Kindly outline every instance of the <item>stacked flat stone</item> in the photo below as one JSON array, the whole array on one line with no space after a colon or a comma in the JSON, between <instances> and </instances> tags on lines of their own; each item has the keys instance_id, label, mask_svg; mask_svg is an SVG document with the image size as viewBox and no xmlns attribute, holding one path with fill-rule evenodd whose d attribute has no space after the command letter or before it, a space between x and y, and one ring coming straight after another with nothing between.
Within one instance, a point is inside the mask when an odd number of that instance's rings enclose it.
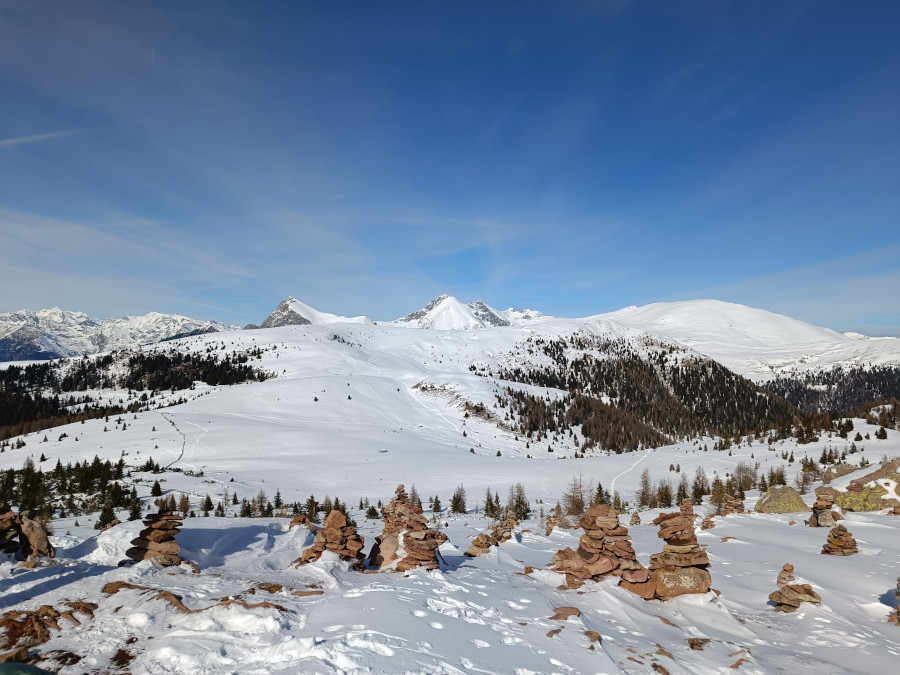
<instances>
[{"instance_id":1,"label":"stacked flat stone","mask_svg":"<svg viewBox=\"0 0 900 675\"><path fill-rule=\"evenodd\" d=\"M638 512L634 511L631 515L629 523L629 526L636 526L641 524L641 519Z\"/></svg>"},{"instance_id":2,"label":"stacked flat stone","mask_svg":"<svg viewBox=\"0 0 900 675\"><path fill-rule=\"evenodd\" d=\"M807 522L811 527L834 527L836 524L836 515L833 509L836 497L836 491L832 488L823 488L817 491L816 500L812 508L812 514L810 518Z\"/></svg>"},{"instance_id":3,"label":"stacked flat stone","mask_svg":"<svg viewBox=\"0 0 900 675\"><path fill-rule=\"evenodd\" d=\"M436 530L431 530L421 508L411 502L402 484L397 487L394 498L382 509L383 531L376 539L367 561L371 567L384 567L392 564L399 559L401 553L405 553L407 557L397 563L396 570L404 571L420 565L432 569L438 567L437 550L447 539L446 535ZM403 547L401 550L401 534Z\"/></svg>"},{"instance_id":4,"label":"stacked flat stone","mask_svg":"<svg viewBox=\"0 0 900 675\"><path fill-rule=\"evenodd\" d=\"M555 515L551 515L546 517L545 522L545 536L550 536L555 528L559 527L560 521L559 517Z\"/></svg>"},{"instance_id":5,"label":"stacked flat stone","mask_svg":"<svg viewBox=\"0 0 900 675\"><path fill-rule=\"evenodd\" d=\"M794 567L789 563L784 565L777 578L778 589L768 596L769 600L775 603L777 611L789 613L796 611L802 602L821 603L821 597L813 591L809 584L795 584L791 583L794 579Z\"/></svg>"},{"instance_id":6,"label":"stacked flat stone","mask_svg":"<svg viewBox=\"0 0 900 675\"><path fill-rule=\"evenodd\" d=\"M9 554L16 554L21 550L21 546L19 538L20 532L16 519L16 515L7 503L4 502L0 504L0 553Z\"/></svg>"},{"instance_id":7,"label":"stacked flat stone","mask_svg":"<svg viewBox=\"0 0 900 675\"><path fill-rule=\"evenodd\" d=\"M680 511L681 515L688 519L692 524L697 515L694 511L692 502L689 498L685 498L680 506Z\"/></svg>"},{"instance_id":8,"label":"stacked flat stone","mask_svg":"<svg viewBox=\"0 0 900 675\"><path fill-rule=\"evenodd\" d=\"M432 529L407 531L403 534L403 544L406 556L396 564L396 570L403 572L418 567L422 567L426 569L438 569L440 565L438 550L440 546L448 540L448 536L439 530Z\"/></svg>"},{"instance_id":9,"label":"stacked flat stone","mask_svg":"<svg viewBox=\"0 0 900 675\"><path fill-rule=\"evenodd\" d=\"M740 514L747 513L743 502L740 498L725 494L722 515L726 516L730 514Z\"/></svg>"},{"instance_id":10,"label":"stacked flat stone","mask_svg":"<svg viewBox=\"0 0 900 675\"><path fill-rule=\"evenodd\" d=\"M889 622L895 625L900 626L900 578L898 578L897 583L897 588L895 592L895 598L898 602L897 608L895 612L889 617Z\"/></svg>"},{"instance_id":11,"label":"stacked flat stone","mask_svg":"<svg viewBox=\"0 0 900 675\"><path fill-rule=\"evenodd\" d=\"M492 545L491 537L484 533L480 533L474 539L465 553L466 556L471 557L477 557L489 552Z\"/></svg>"},{"instance_id":12,"label":"stacked flat stone","mask_svg":"<svg viewBox=\"0 0 900 675\"><path fill-rule=\"evenodd\" d=\"M650 555L650 579L655 585L654 591L655 597L664 600L684 594L708 593L712 578L707 570L709 563L707 553L697 542L691 519L686 518L682 512L660 514L652 523L660 528L657 536L665 540L665 544L661 553Z\"/></svg>"},{"instance_id":13,"label":"stacked flat stone","mask_svg":"<svg viewBox=\"0 0 900 675\"><path fill-rule=\"evenodd\" d=\"M550 566L560 572L565 573L568 588L576 588L588 579L598 580L611 575L619 576L630 582L644 582L650 574L637 560L627 529L619 524L617 510L607 505L596 505L589 508L579 519L579 524L584 530L576 552L569 548L558 551L551 561Z\"/></svg>"},{"instance_id":14,"label":"stacked flat stone","mask_svg":"<svg viewBox=\"0 0 900 675\"><path fill-rule=\"evenodd\" d=\"M829 533L827 542L823 547L822 553L830 555L846 556L854 554L858 552L857 544L853 536L844 526L839 524L832 529Z\"/></svg>"},{"instance_id":15,"label":"stacked flat stone","mask_svg":"<svg viewBox=\"0 0 900 675\"><path fill-rule=\"evenodd\" d=\"M502 543L509 540L515 527L519 524L512 512L507 512L506 519L497 523L492 530L491 534L481 533L475 538L469 548L464 554L470 557L477 557L489 551L491 546L497 546Z\"/></svg>"},{"instance_id":16,"label":"stacked flat stone","mask_svg":"<svg viewBox=\"0 0 900 675\"><path fill-rule=\"evenodd\" d=\"M493 545L498 545L507 541L512 537L513 531L519 524L512 512L508 511L505 519L497 523L492 530L491 537Z\"/></svg>"},{"instance_id":17,"label":"stacked flat stone","mask_svg":"<svg viewBox=\"0 0 900 675\"><path fill-rule=\"evenodd\" d=\"M178 533L182 525L182 517L170 511L166 511L147 516L143 522L145 529L140 532L139 537L131 541L132 547L126 551L126 556L134 561L153 560L162 566L176 566L181 564L180 547L176 539Z\"/></svg>"},{"instance_id":18,"label":"stacked flat stone","mask_svg":"<svg viewBox=\"0 0 900 675\"><path fill-rule=\"evenodd\" d=\"M712 529L715 525L714 516L713 514L708 514L710 515L705 516L701 522L700 526L702 530Z\"/></svg>"},{"instance_id":19,"label":"stacked flat stone","mask_svg":"<svg viewBox=\"0 0 900 675\"><path fill-rule=\"evenodd\" d=\"M346 517L343 513L337 510L332 510L326 518L322 528L317 532L312 546L304 551L300 557L291 564L297 566L319 560L326 550L336 554L342 560L350 561L354 569L362 569L364 558L362 551L364 544L364 538L357 533L356 529L348 524Z\"/></svg>"}]
</instances>

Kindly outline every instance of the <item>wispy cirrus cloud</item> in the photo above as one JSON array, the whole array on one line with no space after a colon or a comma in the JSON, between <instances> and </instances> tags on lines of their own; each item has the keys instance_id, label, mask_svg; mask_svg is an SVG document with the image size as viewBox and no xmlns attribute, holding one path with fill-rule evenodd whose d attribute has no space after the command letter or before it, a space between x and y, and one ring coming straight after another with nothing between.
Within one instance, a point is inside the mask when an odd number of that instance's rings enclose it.
<instances>
[{"instance_id":1,"label":"wispy cirrus cloud","mask_svg":"<svg viewBox=\"0 0 900 675\"><path fill-rule=\"evenodd\" d=\"M63 130L51 132L0 139L0 148L8 148L54 140L76 136L91 131L89 126L84 128Z\"/></svg>"}]
</instances>

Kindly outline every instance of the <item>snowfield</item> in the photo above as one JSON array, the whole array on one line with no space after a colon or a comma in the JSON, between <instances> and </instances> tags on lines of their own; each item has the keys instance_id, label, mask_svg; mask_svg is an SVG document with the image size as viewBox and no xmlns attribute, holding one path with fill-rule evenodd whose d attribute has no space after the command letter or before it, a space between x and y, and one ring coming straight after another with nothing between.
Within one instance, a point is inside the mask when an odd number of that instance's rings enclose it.
<instances>
[{"instance_id":1,"label":"snowfield","mask_svg":"<svg viewBox=\"0 0 900 675\"><path fill-rule=\"evenodd\" d=\"M714 593L648 602L616 586L615 579L559 591L564 577L546 568L556 550L577 544L581 530L558 529L546 537L541 516L550 512L576 474L632 501L645 467L654 480L692 477L697 466L722 478L740 461L785 468L791 481L804 454L817 460L824 448L847 449L852 441L834 436L811 444L744 442L728 451L712 451L714 439L693 439L653 450L573 459L576 447L561 437L550 454L498 426L502 418L466 414L466 404L481 403L492 413L499 382L471 371L541 358L527 353L527 339L583 332L637 339L658 319L650 312L630 318L608 315L580 321L532 315L520 324L458 331L338 322L202 335L172 343L182 349L223 353L263 348L256 365L276 375L268 381L227 387L196 386L185 404L123 416L128 428L99 418L26 437L27 446L0 453L0 469L20 468L28 456L44 468L99 456L135 467L149 459L182 472L136 473L139 494L149 507L152 481L158 478L165 493L187 493L196 512L203 496L252 498L261 490L290 502L335 495L348 504L369 549L381 526L356 508L361 499L389 501L399 483L440 498L446 508L457 484L466 486L469 513L434 516L450 540L441 549L442 569L404 574L353 571L333 557L295 569L289 566L313 540L306 528L288 529L288 519L233 517L186 518L179 540L183 556L200 567L161 568L149 562L118 568L142 524L128 521L99 534L92 527L97 514L54 520L56 557L49 566L25 569L10 561L0 562L0 605L5 612L81 600L99 604L93 616L72 627L67 621L39 648L43 667L62 673L107 672L160 673L729 673L873 673L893 672L900 657L900 629L888 622L900 569L900 518L878 513L849 513L844 523L858 541L860 553L849 557L819 555L828 529L803 527L804 514L747 514L716 518L716 528L698 532L698 542L708 548ZM780 322L738 344L724 327L705 342L689 339L689 316L679 338L670 315L666 336L707 354L723 344L722 362L760 377L776 358L796 359L802 350L830 342L839 358L857 358L843 344L869 345L833 332L804 334L785 342ZM491 524L474 510L489 487L504 497L514 483L523 482L534 512L509 541L476 560L463 555L471 540ZM766 599L784 562L795 565L797 582L810 583L824 601L820 606L805 604L794 614L777 613ZM887 440L874 439L875 427L854 419L855 430L873 436L850 461L870 460L872 471L883 457L900 457L900 432L889 430ZM640 513L644 524L628 528L641 563L663 548L652 520L659 510ZM582 614L565 621L549 619L562 606L575 606ZM157 596L160 589L175 594L184 608ZM132 657L124 666L112 665L118 649ZM690 649L688 638L709 639L702 650ZM760 345L767 341L781 343L781 356ZM817 364L834 357L820 351L810 356ZM560 392L510 384L554 397ZM745 502L750 509L760 494L751 491ZM64 666L66 651L82 658ZM794 465L782 461L783 452L795 454ZM128 396L128 392L103 392L104 397ZM853 474L833 483L844 487Z\"/></svg>"}]
</instances>

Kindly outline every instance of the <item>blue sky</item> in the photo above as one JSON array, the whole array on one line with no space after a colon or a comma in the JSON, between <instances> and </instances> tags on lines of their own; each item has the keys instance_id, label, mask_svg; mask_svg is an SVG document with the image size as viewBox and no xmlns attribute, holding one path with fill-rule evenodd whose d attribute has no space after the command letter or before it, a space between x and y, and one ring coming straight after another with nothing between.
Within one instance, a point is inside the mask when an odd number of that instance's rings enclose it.
<instances>
[{"instance_id":1,"label":"blue sky","mask_svg":"<svg viewBox=\"0 0 900 675\"><path fill-rule=\"evenodd\" d=\"M52 2L3 0L0 20L0 311L56 305L102 317L162 310L233 323L258 322L289 293L322 310L387 320L410 312L440 293L565 316L583 316L648 302L709 297L761 307L836 329L900 335L900 2L793 2L384 2Z\"/></svg>"}]
</instances>

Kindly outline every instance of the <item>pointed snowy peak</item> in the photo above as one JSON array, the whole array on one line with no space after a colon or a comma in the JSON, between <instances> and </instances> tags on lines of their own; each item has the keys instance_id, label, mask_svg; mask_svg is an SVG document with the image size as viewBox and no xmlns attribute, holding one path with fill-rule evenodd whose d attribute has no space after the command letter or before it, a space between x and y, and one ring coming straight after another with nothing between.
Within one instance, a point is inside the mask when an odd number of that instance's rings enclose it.
<instances>
[{"instance_id":1,"label":"pointed snowy peak","mask_svg":"<svg viewBox=\"0 0 900 675\"><path fill-rule=\"evenodd\" d=\"M486 324L470 308L451 295L445 294L437 297L421 309L393 322L396 325L429 329L446 330L467 330L484 328Z\"/></svg>"},{"instance_id":2,"label":"pointed snowy peak","mask_svg":"<svg viewBox=\"0 0 900 675\"><path fill-rule=\"evenodd\" d=\"M289 297L277 305L275 310L260 324L260 328L270 328L291 325L317 325L339 323L373 324L367 316L346 317L319 311L289 295Z\"/></svg>"}]
</instances>

